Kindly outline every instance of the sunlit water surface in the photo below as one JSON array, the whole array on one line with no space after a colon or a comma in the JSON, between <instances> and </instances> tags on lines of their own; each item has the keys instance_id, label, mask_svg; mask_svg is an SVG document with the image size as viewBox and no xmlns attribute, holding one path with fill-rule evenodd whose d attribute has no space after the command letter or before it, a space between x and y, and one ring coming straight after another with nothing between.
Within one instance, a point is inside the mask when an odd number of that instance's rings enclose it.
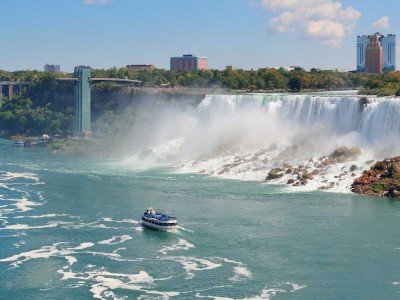
<instances>
[{"instance_id":1,"label":"sunlit water surface","mask_svg":"<svg viewBox=\"0 0 400 300\"><path fill-rule=\"evenodd\" d=\"M173 169L158 169L135 171L135 167L116 160L98 160L49 155L45 149L13 147L9 141L0 140L0 299L221 299L400 299L400 203L386 199L362 197L357 195L314 192L291 192L282 187L265 185L261 183L224 180L198 175L174 173ZM149 205L177 216L180 227L176 232L165 233L142 228L140 224L141 214Z\"/></svg>"}]
</instances>

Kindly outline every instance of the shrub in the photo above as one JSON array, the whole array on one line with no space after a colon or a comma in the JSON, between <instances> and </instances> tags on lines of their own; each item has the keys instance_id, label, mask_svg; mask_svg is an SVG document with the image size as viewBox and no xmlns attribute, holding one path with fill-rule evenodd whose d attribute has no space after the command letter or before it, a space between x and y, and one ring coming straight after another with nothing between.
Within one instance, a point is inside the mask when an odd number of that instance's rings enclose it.
<instances>
[{"instance_id":1,"label":"shrub","mask_svg":"<svg viewBox=\"0 0 400 300\"><path fill-rule=\"evenodd\" d=\"M388 189L389 193L392 193L395 189L396 191L396 186L392 185L390 185Z\"/></svg>"},{"instance_id":2,"label":"shrub","mask_svg":"<svg viewBox=\"0 0 400 300\"><path fill-rule=\"evenodd\" d=\"M386 189L386 185L382 183L376 183L378 182L371 184L371 188L374 193L380 193L384 190Z\"/></svg>"}]
</instances>

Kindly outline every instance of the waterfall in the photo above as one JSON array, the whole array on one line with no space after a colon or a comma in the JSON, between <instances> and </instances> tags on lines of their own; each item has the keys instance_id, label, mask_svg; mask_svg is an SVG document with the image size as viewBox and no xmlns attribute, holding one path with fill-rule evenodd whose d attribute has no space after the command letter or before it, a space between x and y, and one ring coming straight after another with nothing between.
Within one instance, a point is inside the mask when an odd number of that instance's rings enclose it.
<instances>
[{"instance_id":1,"label":"waterfall","mask_svg":"<svg viewBox=\"0 0 400 300\"><path fill-rule=\"evenodd\" d=\"M234 94L230 95L214 94L207 95L194 110L167 110L159 113L149 122L137 127L138 136L142 137L144 132L147 139L134 158L135 165L153 166L152 162L177 166L180 170L244 180L264 180L271 169L285 170L284 174L274 179L273 183L303 185L300 173L307 173L308 179L307 188L347 192L355 178L361 175L363 171L368 169L375 160L400 155L400 99L391 97L383 98L358 96L353 93L315 93L311 94ZM335 158L332 154L340 147L357 147L354 157Z\"/></svg>"},{"instance_id":2,"label":"waterfall","mask_svg":"<svg viewBox=\"0 0 400 300\"><path fill-rule=\"evenodd\" d=\"M197 108L198 114L204 119L208 120L219 117L224 114L233 114L253 110L259 110L267 118L277 118L281 121L299 126L313 126L323 124L339 135L352 132L356 132L359 138L363 143L372 144L378 143L386 138L399 137L400 131L400 98L379 98L371 97L367 102L361 97L353 95L343 95L269 94L251 94L221 95L207 95Z\"/></svg>"}]
</instances>

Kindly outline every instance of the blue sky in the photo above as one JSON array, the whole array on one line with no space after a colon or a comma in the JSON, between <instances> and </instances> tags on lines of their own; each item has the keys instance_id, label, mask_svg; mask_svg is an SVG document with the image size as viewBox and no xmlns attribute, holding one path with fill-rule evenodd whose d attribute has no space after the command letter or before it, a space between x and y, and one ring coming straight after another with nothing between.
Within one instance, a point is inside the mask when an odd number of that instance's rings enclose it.
<instances>
[{"instance_id":1,"label":"blue sky","mask_svg":"<svg viewBox=\"0 0 400 300\"><path fill-rule=\"evenodd\" d=\"M209 68L224 69L226 64L245 69L280 66L299 65L307 68L342 68L346 70L356 69L356 35L376 32L397 34L400 30L399 6L399 0L204 0L2 0L0 24L2 29L2 45L0 49L0 69L6 70L43 69L44 64L60 64L63 71L72 72L74 66L83 64L96 68L122 67L128 64L153 64L160 68L169 68L169 57L190 53L209 58ZM400 58L399 48L397 53Z\"/></svg>"}]
</instances>

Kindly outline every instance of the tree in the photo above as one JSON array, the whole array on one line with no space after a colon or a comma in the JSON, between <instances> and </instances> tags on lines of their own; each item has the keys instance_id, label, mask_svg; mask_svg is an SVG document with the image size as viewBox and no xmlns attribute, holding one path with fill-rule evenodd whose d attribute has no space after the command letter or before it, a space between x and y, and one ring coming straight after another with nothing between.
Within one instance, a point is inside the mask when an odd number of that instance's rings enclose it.
<instances>
[{"instance_id":1,"label":"tree","mask_svg":"<svg viewBox=\"0 0 400 300\"><path fill-rule=\"evenodd\" d=\"M301 91L302 87L302 84L301 77L297 76L294 76L289 79L288 86L290 90L298 92Z\"/></svg>"}]
</instances>

